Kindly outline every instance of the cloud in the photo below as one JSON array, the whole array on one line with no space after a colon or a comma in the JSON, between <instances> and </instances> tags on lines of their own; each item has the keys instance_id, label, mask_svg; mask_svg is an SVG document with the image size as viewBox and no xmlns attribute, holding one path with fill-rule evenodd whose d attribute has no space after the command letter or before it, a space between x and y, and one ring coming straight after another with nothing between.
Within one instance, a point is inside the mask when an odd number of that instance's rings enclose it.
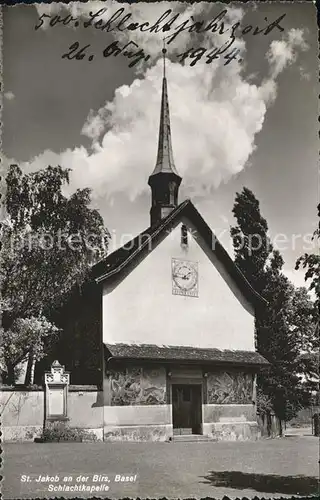
<instances>
[{"instance_id":1,"label":"cloud","mask_svg":"<svg viewBox=\"0 0 320 500\"><path fill-rule=\"evenodd\" d=\"M291 64L296 61L298 54L297 49L304 51L308 49L308 46L304 40L303 35L303 29L291 29L287 34L286 38L280 41L275 40L271 42L269 50L267 54L267 58L270 65L271 75L272 78L276 78L285 68L289 64Z\"/></svg>"},{"instance_id":2,"label":"cloud","mask_svg":"<svg viewBox=\"0 0 320 500\"><path fill-rule=\"evenodd\" d=\"M304 30L291 28L282 40L275 40L271 42L268 52L267 52L266 57L269 63L269 76L263 82L261 86L261 92L265 101L270 104L275 100L277 87L276 80L286 67L294 63L297 59L300 52L308 50L309 47L304 39Z\"/></svg>"},{"instance_id":3,"label":"cloud","mask_svg":"<svg viewBox=\"0 0 320 500\"><path fill-rule=\"evenodd\" d=\"M254 148L254 136L261 129L266 111L266 105L261 97L259 88L244 81L234 68L227 69L200 64L193 67L181 65L168 61L167 68L174 155L177 169L184 178L184 187L189 196L203 195L208 191L242 170ZM32 161L32 169L36 169L48 163L68 166L74 169L71 180L74 186L82 187L90 184L96 195L109 197L122 191L132 200L148 188L146 181L153 168L156 158L161 96L162 63L160 59L153 67L148 69L143 80L137 79L129 86L122 86L116 90L114 100L107 103L95 116L92 112L82 130L93 139L91 154L83 148L66 151L60 155L47 151ZM215 78L220 80L219 88L215 83ZM219 72L225 72L224 78Z\"/></svg>"},{"instance_id":4,"label":"cloud","mask_svg":"<svg viewBox=\"0 0 320 500\"><path fill-rule=\"evenodd\" d=\"M5 99L9 100L10 101L14 99L15 97L14 93L11 91L7 91L9 92L5 92L4 95Z\"/></svg>"},{"instance_id":5,"label":"cloud","mask_svg":"<svg viewBox=\"0 0 320 500\"><path fill-rule=\"evenodd\" d=\"M168 33L171 34L174 30L174 26L182 24L193 16L197 16L203 11L204 7L203 3L188 5L187 6L181 2L161 2L154 3L138 3L131 5L130 11L134 22L142 23L148 20L151 27L167 10L171 9L172 13L168 16L167 21L176 15L179 15L177 22L173 24L173 29ZM138 31L125 31L120 34L120 39L117 31L116 38L125 43L131 40L141 47L151 57L150 61L151 63L158 58L161 50L161 39L169 34L163 33L156 34L152 32L142 32ZM183 31L176 37L170 46L170 53L173 54L185 50L192 37L187 31Z\"/></svg>"},{"instance_id":6,"label":"cloud","mask_svg":"<svg viewBox=\"0 0 320 500\"><path fill-rule=\"evenodd\" d=\"M204 196L245 168L255 148L255 137L262 129L268 107L276 97L277 87L276 79L286 67L296 61L299 50L306 50L302 30L289 30L284 40L271 42L267 55L270 68L269 75L260 85L244 78L241 64L236 60L224 66L225 59L214 59L211 64L205 64L206 58L201 59L195 66L184 65L168 60L167 69L173 148L176 166L183 179L184 191L188 197ZM124 193L131 201L148 189L147 179L153 169L156 159L160 109L162 69L162 61L158 58L162 39L158 36L148 40L148 49L158 60L149 67L144 69L143 75L133 81L131 85L125 85L116 89L113 101L107 103L99 110L90 112L82 130L92 141L91 152L82 147L57 154L47 150L23 167L30 170L42 168L48 164L57 164L74 169L71 178L71 188L90 186L93 190L93 195L110 201L118 193ZM134 6L136 19L145 19L151 12L148 3ZM231 23L240 20L243 14L242 10L229 8L227 18ZM213 47L221 38L216 33L204 36L207 48ZM187 46L193 38L184 32L178 39L180 45ZM152 4L155 18L164 11L164 3ZM140 45L147 43L144 35L134 32ZM235 45L245 54L245 41L237 40ZM188 17L192 8L201 9L207 4L198 4L187 8ZM170 44L168 56L173 56ZM38 10L43 8L39 3Z\"/></svg>"}]
</instances>

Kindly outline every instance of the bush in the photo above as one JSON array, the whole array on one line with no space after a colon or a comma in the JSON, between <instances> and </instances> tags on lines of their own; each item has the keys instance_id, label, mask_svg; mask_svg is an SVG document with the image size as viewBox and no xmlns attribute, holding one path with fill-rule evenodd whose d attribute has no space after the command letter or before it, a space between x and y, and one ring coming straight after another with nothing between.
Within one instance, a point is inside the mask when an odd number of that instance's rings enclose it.
<instances>
[{"instance_id":1,"label":"bush","mask_svg":"<svg viewBox=\"0 0 320 500\"><path fill-rule=\"evenodd\" d=\"M40 439L42 441L50 442L71 441L79 442L88 441L96 441L97 439L96 435L89 431L83 429L73 428L69 427L65 422L60 421L56 421L51 423L48 423L43 432Z\"/></svg>"}]
</instances>

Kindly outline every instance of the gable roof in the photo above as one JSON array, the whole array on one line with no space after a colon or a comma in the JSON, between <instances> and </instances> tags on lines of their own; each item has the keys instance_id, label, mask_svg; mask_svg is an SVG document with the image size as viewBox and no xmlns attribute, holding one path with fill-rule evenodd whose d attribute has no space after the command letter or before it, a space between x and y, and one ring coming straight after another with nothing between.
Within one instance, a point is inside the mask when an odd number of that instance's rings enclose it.
<instances>
[{"instance_id":1,"label":"gable roof","mask_svg":"<svg viewBox=\"0 0 320 500\"><path fill-rule=\"evenodd\" d=\"M206 363L241 365L261 366L270 364L265 358L258 353L254 351L226 350L222 350L214 348L202 348L187 346L160 346L152 344L104 344L108 351L108 359L123 360L157 361L197 363Z\"/></svg>"},{"instance_id":2,"label":"gable roof","mask_svg":"<svg viewBox=\"0 0 320 500\"><path fill-rule=\"evenodd\" d=\"M121 247L93 266L91 273L91 277L98 283L103 282L121 271L133 261L138 258L143 251L151 252L164 237L185 217L193 224L212 252L225 268L230 276L234 281L250 303L255 306L266 306L268 302L257 293L223 247L190 200L186 200L180 204L165 218L161 220L158 224L151 226L139 234L133 239Z\"/></svg>"}]
</instances>

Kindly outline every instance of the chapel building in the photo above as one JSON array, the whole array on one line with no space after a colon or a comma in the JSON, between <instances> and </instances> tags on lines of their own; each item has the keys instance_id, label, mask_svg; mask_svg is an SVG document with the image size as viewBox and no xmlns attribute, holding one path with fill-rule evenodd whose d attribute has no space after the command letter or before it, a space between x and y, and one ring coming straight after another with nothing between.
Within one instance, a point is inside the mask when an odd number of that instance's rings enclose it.
<instances>
[{"instance_id":1,"label":"chapel building","mask_svg":"<svg viewBox=\"0 0 320 500\"><path fill-rule=\"evenodd\" d=\"M167 81L164 69L157 159L148 181L151 191L150 226L131 241L109 255L93 267L90 292L77 309L77 323L72 320L75 330L91 331L100 339L91 353L100 363L101 398L98 404L103 406L103 440L169 440L184 436L220 440L257 439L260 434L257 422L255 388L256 375L260 368L268 363L255 349L255 316L266 304L265 300L255 291L228 254L190 200L179 202L179 189L182 179L175 165L171 137Z\"/></svg>"}]
</instances>

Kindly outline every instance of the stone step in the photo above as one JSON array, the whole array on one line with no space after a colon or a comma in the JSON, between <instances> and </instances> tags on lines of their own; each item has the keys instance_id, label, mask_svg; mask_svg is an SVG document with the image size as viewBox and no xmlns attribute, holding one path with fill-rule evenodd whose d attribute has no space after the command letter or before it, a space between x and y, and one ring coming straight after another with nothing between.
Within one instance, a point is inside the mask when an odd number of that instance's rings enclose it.
<instances>
[{"instance_id":1,"label":"stone step","mask_svg":"<svg viewBox=\"0 0 320 500\"><path fill-rule=\"evenodd\" d=\"M206 442L208 441L212 441L212 439L205 435L201 435L193 434L188 435L184 434L186 435L174 435L173 437L173 441L176 442L201 442L205 441Z\"/></svg>"}]
</instances>

